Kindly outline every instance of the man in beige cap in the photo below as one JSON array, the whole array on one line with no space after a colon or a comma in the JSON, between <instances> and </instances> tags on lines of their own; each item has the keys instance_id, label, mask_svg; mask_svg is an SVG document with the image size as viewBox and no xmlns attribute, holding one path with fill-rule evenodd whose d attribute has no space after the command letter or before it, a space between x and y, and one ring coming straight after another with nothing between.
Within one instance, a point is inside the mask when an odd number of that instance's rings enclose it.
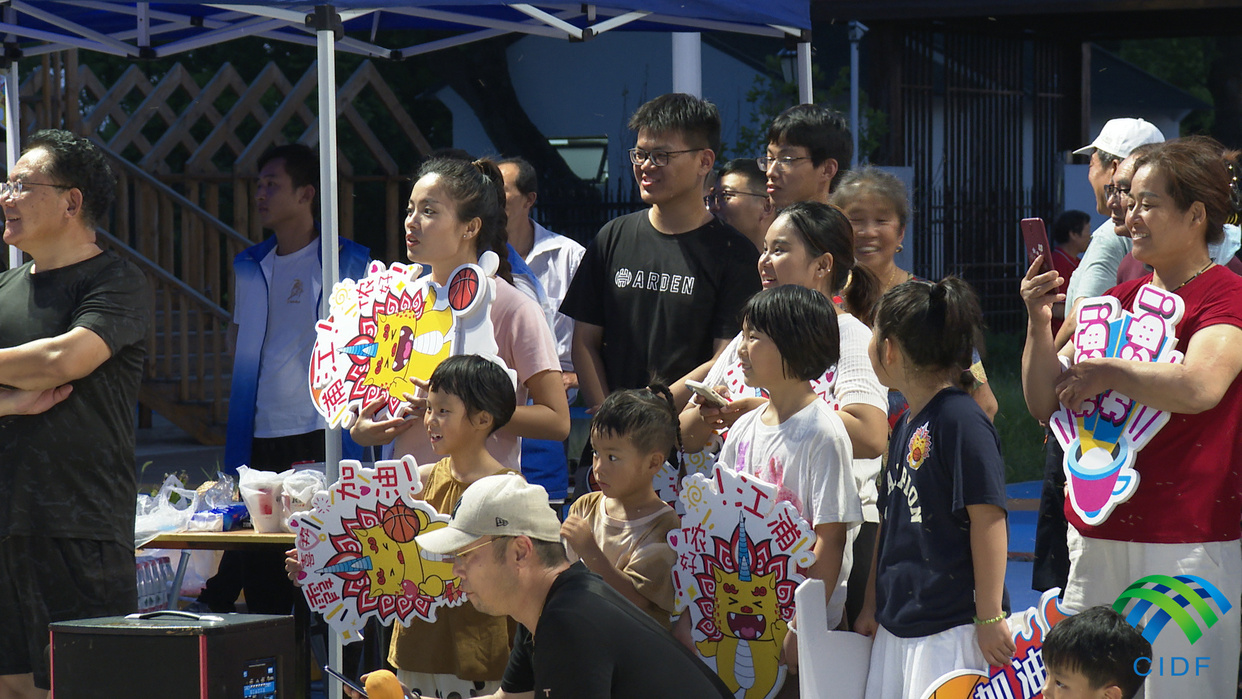
<instances>
[{"instance_id":1,"label":"man in beige cap","mask_svg":"<svg viewBox=\"0 0 1242 699\"><path fill-rule=\"evenodd\" d=\"M490 615L508 615L520 624L497 698L516 697L565 698L640 697L730 697L729 691L712 672L663 628L580 563L569 564L560 537L560 523L549 505L546 491L513 474L480 478L465 491L447 526L415 538L422 551L450 559L471 604Z\"/></svg>"}]
</instances>

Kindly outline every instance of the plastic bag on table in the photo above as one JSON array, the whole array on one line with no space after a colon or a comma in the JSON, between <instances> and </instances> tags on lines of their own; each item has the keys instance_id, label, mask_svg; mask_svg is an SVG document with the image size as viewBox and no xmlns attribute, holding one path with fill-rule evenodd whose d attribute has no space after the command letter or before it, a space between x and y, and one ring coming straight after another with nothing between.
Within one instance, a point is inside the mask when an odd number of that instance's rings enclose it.
<instances>
[{"instance_id":1,"label":"plastic bag on table","mask_svg":"<svg viewBox=\"0 0 1242 699\"><path fill-rule=\"evenodd\" d=\"M281 523L284 531L293 532L288 523L291 514L308 510L312 499L316 493L327 490L326 476L321 472L310 469L289 470L282 473L283 479L281 502L282 514Z\"/></svg>"},{"instance_id":2,"label":"plastic bag on table","mask_svg":"<svg viewBox=\"0 0 1242 699\"><path fill-rule=\"evenodd\" d=\"M207 483L205 488L200 486L199 491L202 497L202 510L210 510L226 507L236 502L234 493L235 487L234 481L231 475L218 471L216 481Z\"/></svg>"},{"instance_id":3,"label":"plastic bag on table","mask_svg":"<svg viewBox=\"0 0 1242 699\"><path fill-rule=\"evenodd\" d=\"M137 497L135 528L135 548L140 548L163 532L174 532L183 530L192 516L199 508L201 498L194 490L186 489L177 476L169 475L155 496L141 494Z\"/></svg>"},{"instance_id":4,"label":"plastic bag on table","mask_svg":"<svg viewBox=\"0 0 1242 699\"><path fill-rule=\"evenodd\" d=\"M284 532L283 523L283 515L280 503L283 490L284 475L276 472L256 470L243 465L238 467L238 484L242 498L250 514L254 531L262 533L277 533Z\"/></svg>"}]
</instances>

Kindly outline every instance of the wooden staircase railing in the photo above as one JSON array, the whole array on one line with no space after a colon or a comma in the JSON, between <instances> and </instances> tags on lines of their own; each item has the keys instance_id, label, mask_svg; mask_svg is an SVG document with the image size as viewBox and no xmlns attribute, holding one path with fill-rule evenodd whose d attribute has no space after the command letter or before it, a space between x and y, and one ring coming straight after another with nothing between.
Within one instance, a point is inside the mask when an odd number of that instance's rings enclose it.
<instances>
[{"instance_id":1,"label":"wooden staircase railing","mask_svg":"<svg viewBox=\"0 0 1242 699\"><path fill-rule=\"evenodd\" d=\"M227 422L229 386L232 363L227 337L231 318L228 312L107 232L98 229L101 244L137 265L147 277L154 293L154 313L147 339L148 354L138 400L142 405L161 414L203 444L216 445L224 443Z\"/></svg>"},{"instance_id":2,"label":"wooden staircase railing","mask_svg":"<svg viewBox=\"0 0 1242 699\"><path fill-rule=\"evenodd\" d=\"M152 285L155 301L154 317L148 340L148 355L139 403L165 417L202 443L216 445L224 443L233 355L228 339L233 279L231 264L234 255L254 243L211 215L196 203L101 145L109 154L119 179L113 231L101 233L101 241L140 267Z\"/></svg>"}]
</instances>

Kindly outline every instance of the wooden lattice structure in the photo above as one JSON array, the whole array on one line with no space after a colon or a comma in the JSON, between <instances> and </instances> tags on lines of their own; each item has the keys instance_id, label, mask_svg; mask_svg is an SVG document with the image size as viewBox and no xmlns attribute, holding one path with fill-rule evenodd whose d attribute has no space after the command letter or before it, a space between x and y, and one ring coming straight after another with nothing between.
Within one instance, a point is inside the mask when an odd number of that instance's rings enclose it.
<instances>
[{"instance_id":1,"label":"wooden lattice structure","mask_svg":"<svg viewBox=\"0 0 1242 699\"><path fill-rule=\"evenodd\" d=\"M232 359L227 336L232 307L232 258L263 237L252 199L258 158L272 145L294 141L317 146L316 66L292 80L271 63L248 82L228 63L201 84L180 63L154 79L134 64L108 87L71 52L49 55L21 86L23 130L62 127L91 138L111 152L119 181L114 213L101 242L134 260L146 272L156 295L156 317L149 339L149 356L140 400L145 408L157 411L205 443L223 442ZM368 240L375 258L400 259L404 201L400 191L418 156L431 152L428 143L372 63L364 61L340 86L337 92L340 236L354 238L359 203L371 212L383 206L383 238Z\"/></svg>"}]
</instances>

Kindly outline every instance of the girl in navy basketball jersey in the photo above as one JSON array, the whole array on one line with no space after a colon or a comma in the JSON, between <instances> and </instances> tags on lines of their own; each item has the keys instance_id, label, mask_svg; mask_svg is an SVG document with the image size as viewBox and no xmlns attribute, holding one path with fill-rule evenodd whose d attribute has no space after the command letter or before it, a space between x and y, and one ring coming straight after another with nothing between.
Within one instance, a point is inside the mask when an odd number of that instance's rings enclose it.
<instances>
[{"instance_id":1,"label":"girl in navy basketball jersey","mask_svg":"<svg viewBox=\"0 0 1242 699\"><path fill-rule=\"evenodd\" d=\"M956 386L962 371L970 367L972 348L981 346L981 315L976 295L964 281L950 277L938 283L908 281L889 290L877 305L870 357L880 382L905 394L910 407L894 428L879 485L881 524L874 566L864 607L854 630L874 637L866 699L917 698L941 675L956 669L986 670L989 665L1008 665L1015 649L1006 620L1008 603L1004 587L1007 541L1003 462L998 438L990 420L969 395Z\"/></svg>"}]
</instances>

